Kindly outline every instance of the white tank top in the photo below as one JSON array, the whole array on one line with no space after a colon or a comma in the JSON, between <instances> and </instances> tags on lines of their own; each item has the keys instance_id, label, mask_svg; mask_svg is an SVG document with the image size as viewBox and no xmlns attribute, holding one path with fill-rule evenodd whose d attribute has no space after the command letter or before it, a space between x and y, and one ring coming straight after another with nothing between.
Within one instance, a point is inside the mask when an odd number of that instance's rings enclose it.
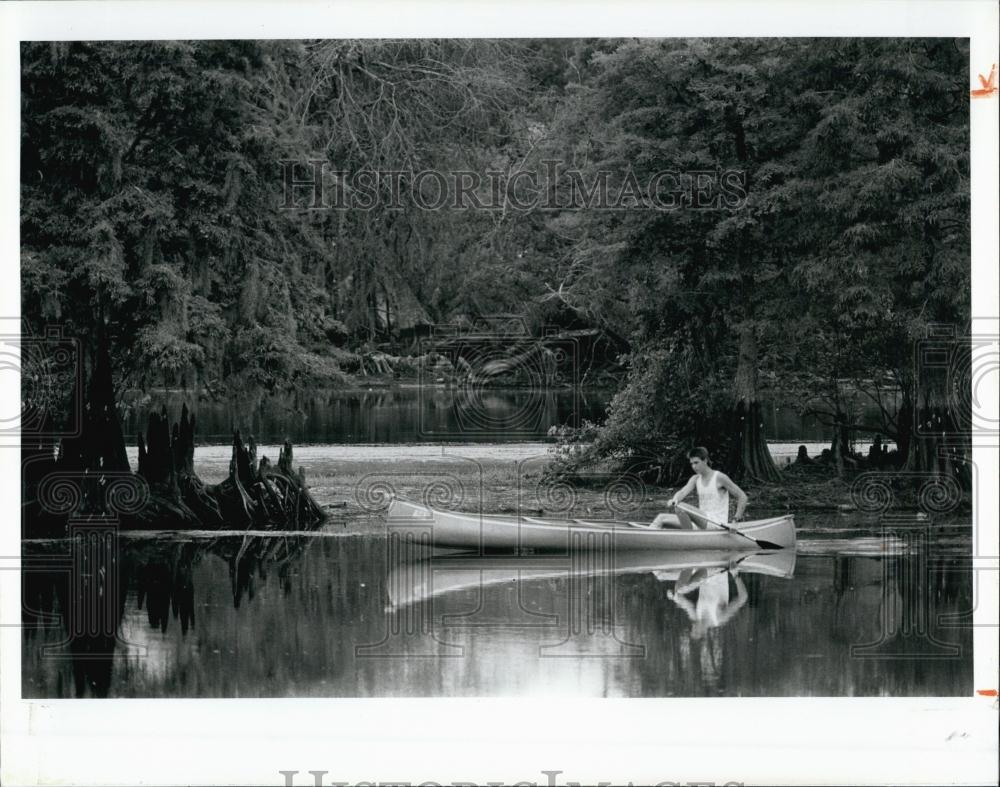
<instances>
[{"instance_id":1,"label":"white tank top","mask_svg":"<svg viewBox=\"0 0 1000 787\"><path fill-rule=\"evenodd\" d=\"M723 524L729 524L729 495L728 490L719 488L717 484L718 480L718 471L714 471L704 485L699 475L696 479L696 486L699 503L699 507L710 519Z\"/></svg>"},{"instance_id":2,"label":"white tank top","mask_svg":"<svg viewBox=\"0 0 1000 787\"><path fill-rule=\"evenodd\" d=\"M729 603L729 582L727 572L723 572L709 578L698 587L699 593L696 603L696 619L709 628L719 627L720 623L719 616L722 610Z\"/></svg>"}]
</instances>

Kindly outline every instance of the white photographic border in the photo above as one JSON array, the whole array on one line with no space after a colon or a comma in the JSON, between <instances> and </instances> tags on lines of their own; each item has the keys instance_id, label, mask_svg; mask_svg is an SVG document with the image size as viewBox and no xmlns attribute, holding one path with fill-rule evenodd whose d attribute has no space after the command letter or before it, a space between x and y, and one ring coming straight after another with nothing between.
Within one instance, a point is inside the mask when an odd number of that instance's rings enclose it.
<instances>
[{"instance_id":1,"label":"white photographic border","mask_svg":"<svg viewBox=\"0 0 1000 787\"><path fill-rule=\"evenodd\" d=\"M281 771L296 771L294 785L312 785L310 770L327 771L322 782L551 783L798 783L827 784L914 783L962 784L995 783L997 776L997 697L877 699L584 699L554 696L525 699L21 700L19 451L0 446L3 522L0 547L0 715L2 784L285 784ZM998 59L998 10L995 2L556 2L549 0L494 2L133 2L16 2L0 6L0 241L4 245L0 315L19 318L19 41L24 40L342 38L365 37L676 37L733 36L966 37L970 39L970 90ZM998 273L998 98L971 100L973 316L993 322L982 329L995 332L1000 311ZM974 638L974 687L983 691L998 689L998 436L975 436L973 453L981 483L976 490L977 591ZM18 381L2 377L0 413L20 410ZM995 423L999 396L994 378L982 393Z\"/></svg>"}]
</instances>

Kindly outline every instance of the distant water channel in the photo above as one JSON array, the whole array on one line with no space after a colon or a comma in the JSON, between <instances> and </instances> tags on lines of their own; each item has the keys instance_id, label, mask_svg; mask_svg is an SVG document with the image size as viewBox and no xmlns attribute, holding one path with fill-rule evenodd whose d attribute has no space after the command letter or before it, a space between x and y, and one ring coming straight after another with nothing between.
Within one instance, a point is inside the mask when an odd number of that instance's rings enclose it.
<instances>
[{"instance_id":1,"label":"distant water channel","mask_svg":"<svg viewBox=\"0 0 1000 787\"><path fill-rule=\"evenodd\" d=\"M149 410L165 405L175 419L185 401L197 413L199 441L207 443L230 443L234 427L264 442L278 442L287 438L298 444L370 444L430 442L520 442L545 438L551 426L578 426L584 421L602 423L614 392L606 389L551 390L475 389L467 392L457 388L412 386L361 390L341 390L294 396L274 396L251 403L193 401L190 396L177 392L150 397L125 413L125 434L133 436L146 424ZM771 441L827 441L833 432L815 417L800 415L791 403L768 402L763 407L765 433ZM858 402L860 421L876 427L878 423L879 408Z\"/></svg>"},{"instance_id":2,"label":"distant water channel","mask_svg":"<svg viewBox=\"0 0 1000 787\"><path fill-rule=\"evenodd\" d=\"M520 562L498 557L395 561L384 536L193 536L95 537L25 544L23 691L25 697L566 696L622 697L970 695L972 688L972 585L965 545L889 543L877 536L832 541L822 528L803 528L798 555L690 557L618 556L612 572L586 557L536 556Z\"/></svg>"}]
</instances>

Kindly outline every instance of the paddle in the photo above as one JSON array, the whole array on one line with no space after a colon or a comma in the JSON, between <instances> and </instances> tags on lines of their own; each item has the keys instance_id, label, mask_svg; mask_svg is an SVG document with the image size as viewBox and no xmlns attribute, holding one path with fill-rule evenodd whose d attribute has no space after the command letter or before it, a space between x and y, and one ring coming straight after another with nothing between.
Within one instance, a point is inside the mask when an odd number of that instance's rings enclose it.
<instances>
[{"instance_id":1,"label":"paddle","mask_svg":"<svg viewBox=\"0 0 1000 787\"><path fill-rule=\"evenodd\" d=\"M763 539L757 539L750 536L736 528L721 523L711 519L706 516L698 509L683 503L678 503L674 506L685 513L697 515L701 519L709 523L736 535L742 536L744 538L757 544L759 548L766 550L779 550L784 548L780 545Z\"/></svg>"}]
</instances>

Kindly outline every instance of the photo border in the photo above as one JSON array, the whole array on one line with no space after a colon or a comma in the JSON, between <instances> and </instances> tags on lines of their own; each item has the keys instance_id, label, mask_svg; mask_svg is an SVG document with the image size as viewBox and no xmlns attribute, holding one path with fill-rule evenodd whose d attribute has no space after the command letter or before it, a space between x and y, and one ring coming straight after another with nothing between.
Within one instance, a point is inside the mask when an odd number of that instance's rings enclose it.
<instances>
[{"instance_id":1,"label":"photo border","mask_svg":"<svg viewBox=\"0 0 1000 787\"><path fill-rule=\"evenodd\" d=\"M282 770L298 770L295 784L312 784L308 770L326 770L325 782L502 782L725 783L987 783L997 777L998 606L997 535L998 438L975 434L972 454L986 485L973 491L979 507L974 513L978 590L974 635L974 687L995 695L963 698L852 699L586 699L563 697L451 699L145 700L21 700L20 614L19 450L0 446L0 479L6 524L0 540L0 716L3 784L283 784ZM994 2L756 2L481 2L442 2L133 2L20 2L0 6L0 174L0 236L7 259L19 260L19 40L232 38L800 36L969 37L971 89L998 59L998 10ZM971 104L972 314L996 318L998 303L997 96ZM4 267L0 314L19 317L19 265ZM0 408L19 408L19 390L4 379Z\"/></svg>"}]
</instances>

